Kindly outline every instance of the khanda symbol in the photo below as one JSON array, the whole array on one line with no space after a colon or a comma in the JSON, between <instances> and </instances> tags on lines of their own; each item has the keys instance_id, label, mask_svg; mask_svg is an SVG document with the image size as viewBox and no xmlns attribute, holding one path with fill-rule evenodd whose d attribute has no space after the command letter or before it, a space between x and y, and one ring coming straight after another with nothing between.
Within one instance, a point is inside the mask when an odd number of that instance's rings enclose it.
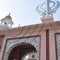
<instances>
[{"instance_id":1,"label":"khanda symbol","mask_svg":"<svg viewBox=\"0 0 60 60\"><path fill-rule=\"evenodd\" d=\"M49 16L50 14L50 16L57 11L60 6L60 2L58 1L56 1L46 0L46 4L45 2L40 5L39 4L36 8L36 10L41 16L46 17L44 16ZM44 7L45 4L45 9ZM51 7L50 5L51 3Z\"/></svg>"}]
</instances>

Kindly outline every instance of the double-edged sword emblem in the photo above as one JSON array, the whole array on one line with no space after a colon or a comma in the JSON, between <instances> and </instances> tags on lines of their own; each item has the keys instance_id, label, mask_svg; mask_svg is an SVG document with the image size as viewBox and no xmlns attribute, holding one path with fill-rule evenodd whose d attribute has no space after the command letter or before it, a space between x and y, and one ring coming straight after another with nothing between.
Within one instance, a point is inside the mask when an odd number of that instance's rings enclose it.
<instances>
[{"instance_id":1,"label":"double-edged sword emblem","mask_svg":"<svg viewBox=\"0 0 60 60\"><path fill-rule=\"evenodd\" d=\"M45 17L46 16L52 16L54 12L55 13L57 11L60 6L60 2L58 1L56 1L46 0L46 2L43 2L40 6L39 4L36 8L36 10L41 16ZM45 6L45 7L44 8L44 6Z\"/></svg>"}]
</instances>

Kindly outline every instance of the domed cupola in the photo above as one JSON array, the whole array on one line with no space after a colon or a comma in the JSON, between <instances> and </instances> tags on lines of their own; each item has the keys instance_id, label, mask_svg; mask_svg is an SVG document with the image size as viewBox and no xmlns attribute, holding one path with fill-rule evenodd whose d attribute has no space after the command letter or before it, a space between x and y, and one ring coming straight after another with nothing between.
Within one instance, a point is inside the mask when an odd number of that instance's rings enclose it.
<instances>
[{"instance_id":1,"label":"domed cupola","mask_svg":"<svg viewBox=\"0 0 60 60\"><path fill-rule=\"evenodd\" d=\"M10 12L9 15L5 16L2 20L1 18L1 25L6 25L4 26L12 27L13 23L12 18L10 15Z\"/></svg>"}]
</instances>

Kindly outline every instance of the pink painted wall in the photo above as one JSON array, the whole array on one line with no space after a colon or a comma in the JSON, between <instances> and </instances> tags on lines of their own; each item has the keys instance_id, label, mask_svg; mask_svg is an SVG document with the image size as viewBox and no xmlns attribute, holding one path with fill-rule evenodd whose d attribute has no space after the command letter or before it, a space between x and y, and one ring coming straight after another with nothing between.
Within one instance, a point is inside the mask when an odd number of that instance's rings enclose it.
<instances>
[{"instance_id":1,"label":"pink painted wall","mask_svg":"<svg viewBox=\"0 0 60 60\"><path fill-rule=\"evenodd\" d=\"M50 58L49 56L50 60L56 60L56 56L55 43L55 33L60 33L60 28L58 29L49 29L49 54ZM46 33L45 26L44 28L39 34L41 37L41 42L40 55L40 60L46 60ZM11 38L16 38L21 37L21 35L15 36L17 35L6 35L3 42L2 47L0 51L0 60L2 60L3 55L5 46L6 44L6 39ZM36 33L35 31L31 36L35 35ZM26 35L27 36L29 36L30 33ZM38 30L39 29L35 30L38 31ZM17 30L16 33L18 32ZM46 28L47 30L47 27ZM49 27L48 26L48 28L49 28ZM13 33L14 33L14 32L13 31ZM22 33L22 35L23 35L23 34Z\"/></svg>"}]
</instances>

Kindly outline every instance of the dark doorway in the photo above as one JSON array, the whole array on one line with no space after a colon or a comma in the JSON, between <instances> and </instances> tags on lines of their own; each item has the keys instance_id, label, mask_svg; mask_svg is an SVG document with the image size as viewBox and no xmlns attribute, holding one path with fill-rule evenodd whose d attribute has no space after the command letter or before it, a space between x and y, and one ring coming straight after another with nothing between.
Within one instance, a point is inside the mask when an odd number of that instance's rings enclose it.
<instances>
[{"instance_id":1,"label":"dark doorway","mask_svg":"<svg viewBox=\"0 0 60 60\"><path fill-rule=\"evenodd\" d=\"M36 53L36 51L35 47L30 44L26 43L21 43L23 44L19 45L12 49L12 50L9 55L8 60L22 60L22 57L26 54L30 52L31 52L35 51Z\"/></svg>"}]
</instances>

